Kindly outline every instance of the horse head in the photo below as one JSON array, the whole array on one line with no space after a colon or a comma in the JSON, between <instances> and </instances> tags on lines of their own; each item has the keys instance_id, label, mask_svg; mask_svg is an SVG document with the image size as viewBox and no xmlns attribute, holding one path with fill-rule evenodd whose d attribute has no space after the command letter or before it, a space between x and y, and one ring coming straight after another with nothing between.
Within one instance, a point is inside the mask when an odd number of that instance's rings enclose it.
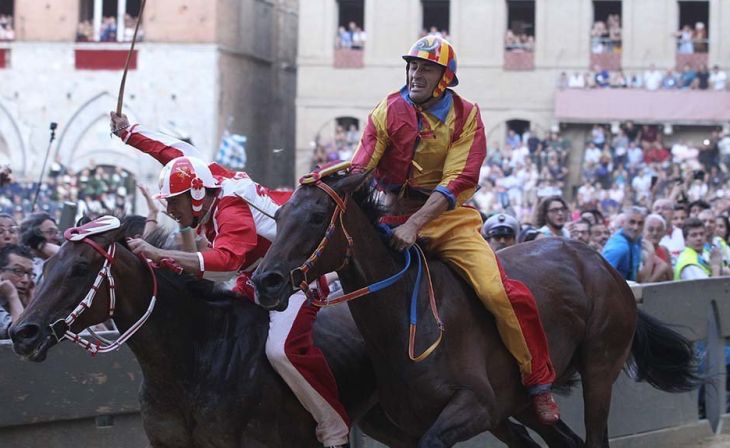
<instances>
[{"instance_id":1,"label":"horse head","mask_svg":"<svg viewBox=\"0 0 730 448\"><path fill-rule=\"evenodd\" d=\"M57 253L45 263L43 275L33 299L9 331L16 353L31 360L40 362L45 359L48 349L64 338L65 330L76 333L110 318L112 305L110 289L103 284L111 281L103 273L108 263L110 273L121 274L130 261L137 258L125 247L125 237L141 233L144 226L144 219L140 217L127 217L122 224L114 217L102 217L83 226L67 230L65 234L66 240ZM79 308L92 291L94 295L88 308L79 313ZM73 314L71 325L65 325ZM118 281L123 281L122 275L117 275Z\"/></svg>"},{"instance_id":2,"label":"horse head","mask_svg":"<svg viewBox=\"0 0 730 448\"><path fill-rule=\"evenodd\" d=\"M270 247L252 279L256 293L256 303L267 309L280 311L287 308L289 298L294 291L315 280L325 273L336 271L347 260L348 240L344 226L347 198L367 181L368 177L366 173L320 176L315 173L304 177L300 182L300 186L289 201L276 212L277 236Z\"/></svg>"}]
</instances>

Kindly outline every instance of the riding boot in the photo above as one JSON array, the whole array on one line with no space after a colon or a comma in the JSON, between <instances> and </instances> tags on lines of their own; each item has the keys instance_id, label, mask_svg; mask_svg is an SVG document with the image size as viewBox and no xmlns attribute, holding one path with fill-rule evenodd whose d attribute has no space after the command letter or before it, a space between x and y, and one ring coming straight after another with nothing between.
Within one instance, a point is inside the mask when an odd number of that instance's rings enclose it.
<instances>
[{"instance_id":1,"label":"riding boot","mask_svg":"<svg viewBox=\"0 0 730 448\"><path fill-rule=\"evenodd\" d=\"M548 390L531 396L533 409L537 416L540 423L544 425L552 425L558 422L560 418L559 408L557 403L554 398L552 393Z\"/></svg>"}]
</instances>

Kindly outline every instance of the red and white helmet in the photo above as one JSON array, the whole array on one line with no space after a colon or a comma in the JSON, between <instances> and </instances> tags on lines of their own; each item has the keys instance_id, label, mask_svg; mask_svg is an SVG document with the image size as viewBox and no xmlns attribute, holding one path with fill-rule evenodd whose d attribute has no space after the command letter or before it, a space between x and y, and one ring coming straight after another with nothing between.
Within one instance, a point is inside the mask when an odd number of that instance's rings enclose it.
<instances>
[{"instance_id":1,"label":"red and white helmet","mask_svg":"<svg viewBox=\"0 0 730 448\"><path fill-rule=\"evenodd\" d=\"M169 161L163 168L160 174L159 181L159 187L160 191L156 198L159 199L166 199L190 191L192 202L193 216L197 215L202 211L203 200L205 196L205 188L219 188L220 184L212 174L210 169L206 163L199 158L187 156L182 156Z\"/></svg>"}]
</instances>

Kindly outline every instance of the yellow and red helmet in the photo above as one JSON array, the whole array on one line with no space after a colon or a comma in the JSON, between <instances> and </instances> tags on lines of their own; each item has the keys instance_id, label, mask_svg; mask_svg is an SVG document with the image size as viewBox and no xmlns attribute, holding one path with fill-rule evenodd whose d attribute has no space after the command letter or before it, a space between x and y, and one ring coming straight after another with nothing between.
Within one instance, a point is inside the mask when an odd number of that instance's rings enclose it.
<instances>
[{"instance_id":1,"label":"yellow and red helmet","mask_svg":"<svg viewBox=\"0 0 730 448\"><path fill-rule=\"evenodd\" d=\"M402 56L405 61L408 62L413 59L421 59L436 63L444 68L444 73L439 83L432 94L434 97L438 97L444 92L447 87L452 87L458 85L458 79L456 76L457 63L455 50L449 42L441 37L434 35L428 35L421 38L413 44L408 53Z\"/></svg>"},{"instance_id":2,"label":"yellow and red helmet","mask_svg":"<svg viewBox=\"0 0 730 448\"><path fill-rule=\"evenodd\" d=\"M215 178L207 164L203 161L195 157L185 156L181 156L169 161L163 168L160 174L159 183L160 193L154 197L158 199L166 199L190 191L192 199L192 206L193 216L198 216L202 209L203 200L205 196L205 188L219 188L220 184Z\"/></svg>"}]
</instances>

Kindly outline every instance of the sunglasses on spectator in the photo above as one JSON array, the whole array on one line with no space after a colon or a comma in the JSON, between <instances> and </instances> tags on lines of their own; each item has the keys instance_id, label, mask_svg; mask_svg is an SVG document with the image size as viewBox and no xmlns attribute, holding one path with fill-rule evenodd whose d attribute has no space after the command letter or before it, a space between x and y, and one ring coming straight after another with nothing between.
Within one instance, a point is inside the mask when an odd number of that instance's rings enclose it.
<instances>
[{"instance_id":1,"label":"sunglasses on spectator","mask_svg":"<svg viewBox=\"0 0 730 448\"><path fill-rule=\"evenodd\" d=\"M19 278L21 278L26 275L27 275L29 279L32 279L35 273L31 270L25 270L18 268L2 268L4 269L0 269L1 270L5 272L8 272Z\"/></svg>"},{"instance_id":2,"label":"sunglasses on spectator","mask_svg":"<svg viewBox=\"0 0 730 448\"><path fill-rule=\"evenodd\" d=\"M19 232L19 227L15 226L8 227L4 227L0 226L0 235L7 233L11 235L16 234Z\"/></svg>"}]
</instances>

